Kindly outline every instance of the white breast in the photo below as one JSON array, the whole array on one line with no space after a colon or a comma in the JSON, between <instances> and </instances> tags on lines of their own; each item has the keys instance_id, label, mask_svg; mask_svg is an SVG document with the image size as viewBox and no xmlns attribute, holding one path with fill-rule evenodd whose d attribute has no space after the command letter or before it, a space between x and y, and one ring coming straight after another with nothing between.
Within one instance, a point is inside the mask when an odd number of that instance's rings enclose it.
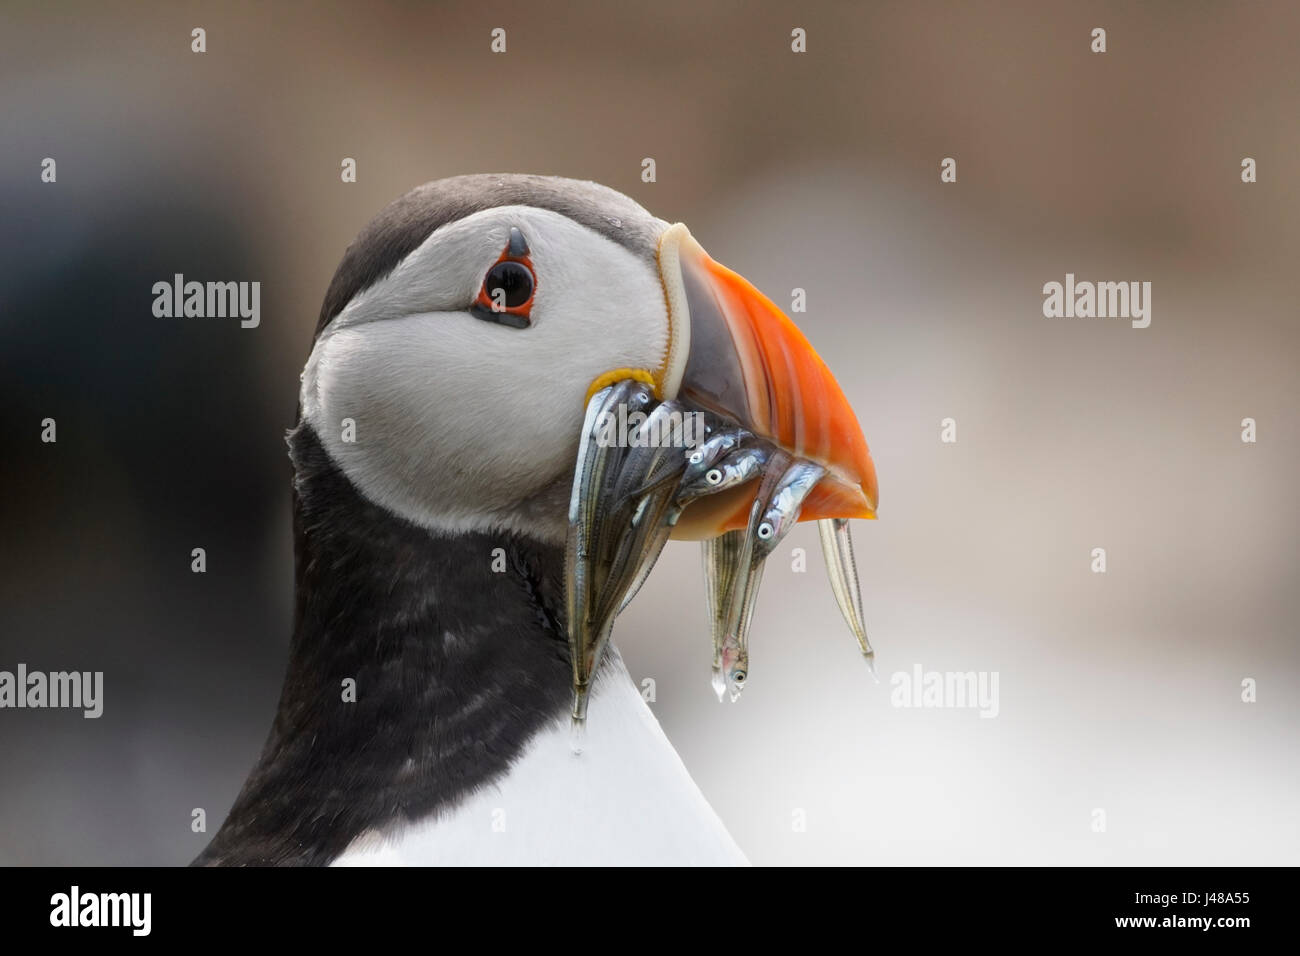
<instances>
[{"instance_id":1,"label":"white breast","mask_svg":"<svg viewBox=\"0 0 1300 956\"><path fill-rule=\"evenodd\" d=\"M612 650L592 696L583 753L573 754L568 716L537 734L504 777L431 819L387 835L371 832L358 837L333 865L747 865L747 860L695 784L637 690L618 655Z\"/></svg>"}]
</instances>

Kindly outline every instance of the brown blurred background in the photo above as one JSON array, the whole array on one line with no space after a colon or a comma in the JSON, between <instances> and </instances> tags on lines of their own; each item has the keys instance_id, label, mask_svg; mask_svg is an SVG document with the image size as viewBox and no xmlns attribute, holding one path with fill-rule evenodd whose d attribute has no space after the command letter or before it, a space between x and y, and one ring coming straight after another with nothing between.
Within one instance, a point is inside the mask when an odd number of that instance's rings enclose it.
<instances>
[{"instance_id":1,"label":"brown blurred background","mask_svg":"<svg viewBox=\"0 0 1300 956\"><path fill-rule=\"evenodd\" d=\"M105 670L105 715L95 722L63 711L0 711L0 863L186 863L207 840L189 829L194 806L215 831L261 746L275 707L290 627L292 580L286 430L322 295L345 246L378 208L419 182L471 171L527 171L594 179L627 193L663 219L686 221L704 246L787 307L793 287L807 289L808 313L794 316L843 383L870 441L881 482L880 521L854 529L882 684L872 684L833 603L811 526L800 526L768 566L744 700L720 707L708 688L708 639L696 546L674 543L617 631L633 675L657 681L656 713L706 794L755 863L1300 863L1300 606L1297 495L1300 315L1297 305L1300 8L1290 3L699 3L544 5L509 1L490 4L7 4L0 53L0 668ZM151 285L174 275L262 282L262 322L153 319ZM1153 282L1151 328L1112 319L1044 319L1041 286L1073 272L1081 279ZM889 676L923 668L1000 673L1000 714L891 708ZM208 549L208 574L189 573L191 547ZM491 28L507 29L508 53L489 53ZM58 444L38 441L45 416L58 419ZM1091 28L1106 28L1108 53L1090 53ZM1090 573L1092 548L1107 548L1108 573ZM358 160L358 183L340 183L342 158ZM809 551L808 573L790 571L792 547ZM1244 156L1258 160L1258 184L1240 182ZM58 184L39 182L45 156L57 159ZM942 158L957 159L958 182L939 182ZM807 54L790 52L791 28L807 30ZM1258 420L1258 444L1240 442L1245 416ZM957 420L957 444L939 442L944 417ZM1258 703L1240 701L1242 679L1258 681ZM641 182L641 158L656 159L658 182ZM207 29L207 53L189 51L195 26Z\"/></svg>"}]
</instances>

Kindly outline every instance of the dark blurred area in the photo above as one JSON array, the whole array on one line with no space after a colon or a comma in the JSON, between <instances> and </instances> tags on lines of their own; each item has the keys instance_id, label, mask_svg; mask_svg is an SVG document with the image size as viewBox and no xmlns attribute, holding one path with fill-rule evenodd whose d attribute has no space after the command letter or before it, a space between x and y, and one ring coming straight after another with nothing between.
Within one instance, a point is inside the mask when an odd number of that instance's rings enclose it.
<instances>
[{"instance_id":1,"label":"dark blurred area","mask_svg":"<svg viewBox=\"0 0 1300 956\"><path fill-rule=\"evenodd\" d=\"M857 532L869 614L885 684L859 673L819 565L765 586L750 691L736 708L719 709L709 693L703 598L694 550L675 543L617 632L633 674L657 678L656 713L701 786L754 862L1295 863L1300 772L1300 548L1296 545L1300 334L1294 276L1300 240L1295 161L1300 152L1299 8L1291 3L681 3L649 4L7 4L0 47L0 668L104 670L104 716L52 710L0 710L0 864L182 864L219 825L271 725L291 623L290 471L284 441L322 295L345 246L382 205L423 181L476 170L536 172L599 180L690 229L709 251L787 306L794 286L808 290L809 313L794 316L845 386L873 448L881 485L881 520ZM1002 672L1003 716L988 722L890 708L888 674L915 664ZM1069 272L1091 279L1153 281L1153 325L1043 319L1041 286ZM199 280L261 281L261 321L154 318L152 286L178 273ZM806 807L819 826L792 837L788 807ZM1088 552L1100 544L1112 554L1105 578L1088 574ZM1093 807L1111 807L1112 830L1100 838L1087 824ZM958 419L958 445L938 443L941 418ZM1262 687L1253 710L1237 697L1245 676ZM1258 445L1238 441L1243 416L1259 421ZM1260 182L1240 183L1241 157L1258 159ZM1092 27L1108 29L1108 53L1088 52ZM957 158L958 183L939 183L939 161ZM816 555L815 533L802 526L790 541ZM491 28L507 29L507 53L489 52ZM808 53L790 53L794 26L808 30ZM194 807L206 808L209 835L190 832ZM357 159L358 182L340 182L342 158ZM656 158L658 182L641 182L642 157ZM207 30L207 53L190 52L192 28ZM57 159L57 183L40 181L42 158ZM207 573L190 572L194 547L207 549ZM42 419L57 420L57 443L40 442Z\"/></svg>"}]
</instances>

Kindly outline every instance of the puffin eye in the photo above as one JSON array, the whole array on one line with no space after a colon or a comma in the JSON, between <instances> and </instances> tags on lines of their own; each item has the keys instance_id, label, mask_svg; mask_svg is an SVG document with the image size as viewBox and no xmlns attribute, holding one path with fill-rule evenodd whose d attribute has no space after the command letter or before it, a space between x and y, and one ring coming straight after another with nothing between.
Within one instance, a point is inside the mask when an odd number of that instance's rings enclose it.
<instances>
[{"instance_id":1,"label":"puffin eye","mask_svg":"<svg viewBox=\"0 0 1300 956\"><path fill-rule=\"evenodd\" d=\"M507 260L496 263L489 271L484 280L483 289L495 309L501 311L522 306L531 298L534 284L532 272L523 263Z\"/></svg>"},{"instance_id":2,"label":"puffin eye","mask_svg":"<svg viewBox=\"0 0 1300 956\"><path fill-rule=\"evenodd\" d=\"M477 318L515 328L528 328L531 324L531 309L536 283L527 244L518 228L512 228L507 246L496 263L487 271L470 312Z\"/></svg>"}]
</instances>

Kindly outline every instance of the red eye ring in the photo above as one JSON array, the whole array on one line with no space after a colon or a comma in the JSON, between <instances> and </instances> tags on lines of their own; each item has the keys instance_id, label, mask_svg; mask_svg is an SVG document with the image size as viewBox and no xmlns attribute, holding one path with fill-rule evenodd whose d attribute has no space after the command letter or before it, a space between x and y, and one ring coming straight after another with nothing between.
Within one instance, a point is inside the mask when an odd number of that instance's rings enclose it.
<instances>
[{"instance_id":1,"label":"red eye ring","mask_svg":"<svg viewBox=\"0 0 1300 956\"><path fill-rule=\"evenodd\" d=\"M528 328L531 324L531 309L536 289L536 281L527 244L519 230L512 226L506 247L499 258L486 273L470 312L477 318L515 328Z\"/></svg>"}]
</instances>

